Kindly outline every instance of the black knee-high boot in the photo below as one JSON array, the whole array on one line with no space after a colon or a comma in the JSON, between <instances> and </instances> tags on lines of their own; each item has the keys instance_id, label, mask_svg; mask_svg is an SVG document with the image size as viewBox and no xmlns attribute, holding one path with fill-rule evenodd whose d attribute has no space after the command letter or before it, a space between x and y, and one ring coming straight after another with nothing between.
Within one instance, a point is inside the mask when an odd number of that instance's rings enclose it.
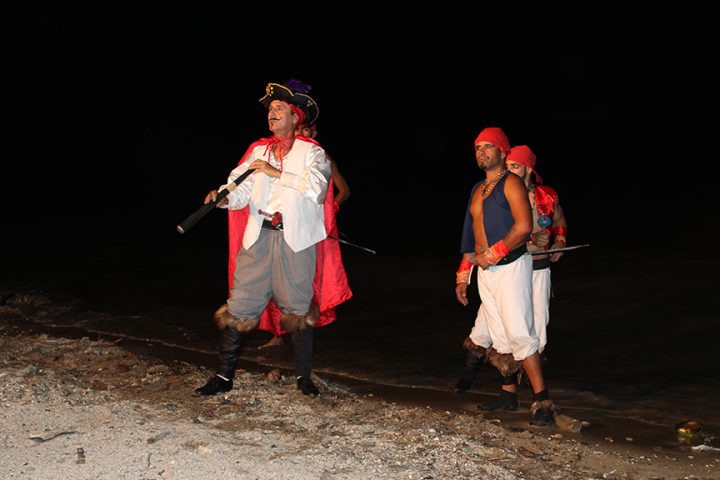
<instances>
[{"instance_id":1,"label":"black knee-high boot","mask_svg":"<svg viewBox=\"0 0 720 480\"><path fill-rule=\"evenodd\" d=\"M480 368L483 362L483 358L471 353L467 353L465 361L465 367L455 387L455 393L463 393L471 388L476 375Z\"/></svg>"},{"instance_id":2,"label":"black knee-high boot","mask_svg":"<svg viewBox=\"0 0 720 480\"><path fill-rule=\"evenodd\" d=\"M484 360L486 355L487 349L474 343L468 336L463 343L463 348L466 353L465 368L455 388L455 393L461 393L470 389L473 383L474 379Z\"/></svg>"},{"instance_id":3,"label":"black knee-high boot","mask_svg":"<svg viewBox=\"0 0 720 480\"><path fill-rule=\"evenodd\" d=\"M219 355L219 361L218 374L230 380L234 378L237 360L242 349L243 339L243 334L236 329L231 327L226 327L222 333Z\"/></svg>"},{"instance_id":4,"label":"black knee-high boot","mask_svg":"<svg viewBox=\"0 0 720 480\"><path fill-rule=\"evenodd\" d=\"M313 364L314 330L311 326L292 332L292 338L295 361L295 372L297 379L297 388L301 390L303 394L308 395L315 396L319 394L319 390L314 384L311 379L311 375Z\"/></svg>"},{"instance_id":5,"label":"black knee-high boot","mask_svg":"<svg viewBox=\"0 0 720 480\"><path fill-rule=\"evenodd\" d=\"M225 392L233 389L233 380L240 351L242 350L243 336L236 328L230 327L225 327L221 334L221 338L219 352L219 364L217 374L210 378L204 386L196 389L195 392L200 395L214 395L220 392Z\"/></svg>"}]
</instances>

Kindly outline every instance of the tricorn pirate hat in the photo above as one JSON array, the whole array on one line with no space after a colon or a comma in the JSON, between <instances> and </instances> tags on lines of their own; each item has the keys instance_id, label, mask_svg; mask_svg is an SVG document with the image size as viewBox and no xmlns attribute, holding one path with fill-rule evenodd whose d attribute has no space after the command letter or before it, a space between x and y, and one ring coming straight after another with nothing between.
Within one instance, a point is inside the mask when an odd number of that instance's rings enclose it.
<instances>
[{"instance_id":1,"label":"tricorn pirate hat","mask_svg":"<svg viewBox=\"0 0 720 480\"><path fill-rule=\"evenodd\" d=\"M311 87L295 79L290 79L285 85L276 83L268 83L265 92L265 96L259 100L262 105L266 107L274 100L279 100L284 101L301 109L305 116L304 124L311 125L315 123L319 115L319 109L317 104L313 98L308 95Z\"/></svg>"}]
</instances>

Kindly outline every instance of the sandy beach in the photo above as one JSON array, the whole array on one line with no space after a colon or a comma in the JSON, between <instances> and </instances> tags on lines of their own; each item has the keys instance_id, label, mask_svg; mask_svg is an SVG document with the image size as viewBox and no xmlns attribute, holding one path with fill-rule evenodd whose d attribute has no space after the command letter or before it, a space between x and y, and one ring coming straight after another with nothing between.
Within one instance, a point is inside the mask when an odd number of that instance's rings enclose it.
<instances>
[{"instance_id":1,"label":"sandy beach","mask_svg":"<svg viewBox=\"0 0 720 480\"><path fill-rule=\"evenodd\" d=\"M517 427L487 420L480 414L467 414L396 404L374 396L357 394L341 383L317 376L322 395L311 399L297 391L293 378L277 368L263 374L240 370L233 391L210 398L196 397L191 392L211 374L209 369L181 361L166 361L124 350L122 342L87 338L66 338L34 332L29 326L38 305L8 302L0 307L0 379L0 404L5 412L0 423L0 479L213 479L217 478L282 479L433 479L456 478L499 479L534 478L571 479L718 479L720 464L718 457L689 449L681 455L629 447L627 442L587 443L560 428Z\"/></svg>"}]
</instances>

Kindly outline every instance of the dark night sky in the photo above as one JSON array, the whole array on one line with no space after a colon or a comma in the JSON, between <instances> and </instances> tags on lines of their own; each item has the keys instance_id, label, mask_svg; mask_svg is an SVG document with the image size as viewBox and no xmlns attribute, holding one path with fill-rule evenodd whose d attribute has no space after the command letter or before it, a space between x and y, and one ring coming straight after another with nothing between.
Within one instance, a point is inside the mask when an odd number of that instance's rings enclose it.
<instances>
[{"instance_id":1,"label":"dark night sky","mask_svg":"<svg viewBox=\"0 0 720 480\"><path fill-rule=\"evenodd\" d=\"M653 242L681 221L686 234L704 228L711 198L701 181L718 154L708 148L714 132L710 91L718 82L709 72L718 55L712 48L713 14L689 2L666 9L647 1L615 8L604 2L520 7L513 3L467 6L444 2L441 7L416 8L411 1L377 8L366 2L335 2L327 7L284 8L272 1L256 8L186 1L139 7L39 7L5 17L6 135L2 178L3 220L17 244L37 240L70 243L84 237L100 243L140 239L156 242L177 234L174 226L200 206L204 193L220 184L251 142L269 134L260 99L266 83L298 78L311 85L321 110L318 139L336 160L354 192L340 214L340 229L355 241L377 248L407 246L455 251L470 187L483 176L475 164L472 147L475 136L484 126L502 126L513 144L529 144L538 156L538 171L561 195L575 243ZM190 234L218 240L221 214L203 220Z\"/></svg>"}]
</instances>

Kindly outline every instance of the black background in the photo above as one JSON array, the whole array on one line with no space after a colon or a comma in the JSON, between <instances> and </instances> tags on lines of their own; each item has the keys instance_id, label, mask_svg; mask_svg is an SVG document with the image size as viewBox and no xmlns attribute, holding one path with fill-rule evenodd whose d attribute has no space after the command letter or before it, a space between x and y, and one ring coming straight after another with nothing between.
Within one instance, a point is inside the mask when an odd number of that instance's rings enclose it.
<instances>
[{"instance_id":1,"label":"black background","mask_svg":"<svg viewBox=\"0 0 720 480\"><path fill-rule=\"evenodd\" d=\"M457 251L462 220L471 186L484 177L474 161L473 140L483 127L501 126L513 144L528 144L538 156L537 170L559 193L570 224L569 243L592 243L598 247L666 243L669 248L706 246L703 236L717 232L710 181L717 161L712 91L715 87L714 15L710 8L692 3L663 7L647 2L619 5L602 2L520 4L512 2L463 4L451 2L420 8L412 2L343 2L284 5L272 1L256 5L182 1L134 6L128 4L79 6L60 4L9 12L5 18L5 134L2 184L4 239L12 244L101 245L128 242L178 242L175 226L200 206L205 193L221 184L252 141L268 134L265 112L258 102L267 82L283 82L293 76L309 84L320 107L318 139L333 157L351 186L352 195L339 214L340 230L352 240L379 250L407 249ZM185 236L190 241L215 243L224 236L224 215L213 212Z\"/></svg>"}]
</instances>

